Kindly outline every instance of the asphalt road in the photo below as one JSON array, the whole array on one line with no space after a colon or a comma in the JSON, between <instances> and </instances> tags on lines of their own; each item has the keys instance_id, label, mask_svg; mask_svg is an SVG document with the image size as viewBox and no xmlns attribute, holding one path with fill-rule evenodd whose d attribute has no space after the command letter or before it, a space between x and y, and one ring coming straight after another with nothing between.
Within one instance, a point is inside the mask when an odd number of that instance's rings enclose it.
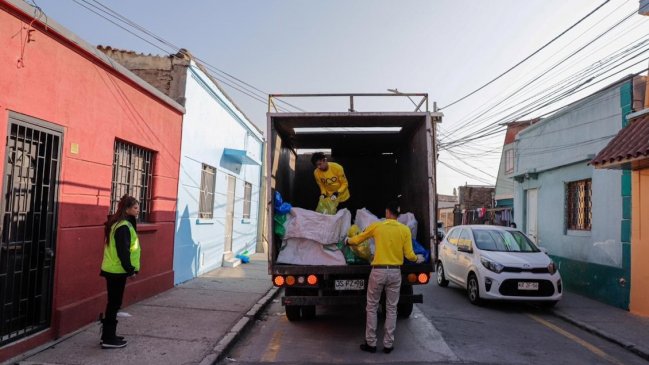
<instances>
[{"instance_id":1,"label":"asphalt road","mask_svg":"<svg viewBox=\"0 0 649 365\"><path fill-rule=\"evenodd\" d=\"M552 315L550 311L523 304L511 303L491 303L478 307L469 303L463 290L451 284L448 288L441 288L433 283L414 290L424 294L424 303L416 305L411 318L398 321L394 351L390 354L381 353L369 354L359 350L359 344L364 341L364 307L318 307L317 319L291 323L285 317L283 307L276 301L269 307L260 320L240 339L220 364L422 364L580 364L648 364L644 360L617 346L566 323Z\"/></svg>"}]
</instances>

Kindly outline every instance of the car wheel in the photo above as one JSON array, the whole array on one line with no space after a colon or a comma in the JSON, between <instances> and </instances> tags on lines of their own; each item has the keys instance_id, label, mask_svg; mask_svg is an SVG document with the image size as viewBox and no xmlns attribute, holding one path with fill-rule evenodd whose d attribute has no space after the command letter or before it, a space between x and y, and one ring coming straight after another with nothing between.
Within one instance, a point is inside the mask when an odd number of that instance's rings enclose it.
<instances>
[{"instance_id":1,"label":"car wheel","mask_svg":"<svg viewBox=\"0 0 649 365\"><path fill-rule=\"evenodd\" d=\"M479 292L479 284L476 276L472 272L469 276L467 284L467 290L468 298L471 304L477 305L481 305L481 300Z\"/></svg>"},{"instance_id":2,"label":"car wheel","mask_svg":"<svg viewBox=\"0 0 649 365\"><path fill-rule=\"evenodd\" d=\"M449 281L445 278L445 274L443 266L441 261L440 260L437 264L436 274L437 278L437 284L442 287L447 287L449 283Z\"/></svg>"}]
</instances>

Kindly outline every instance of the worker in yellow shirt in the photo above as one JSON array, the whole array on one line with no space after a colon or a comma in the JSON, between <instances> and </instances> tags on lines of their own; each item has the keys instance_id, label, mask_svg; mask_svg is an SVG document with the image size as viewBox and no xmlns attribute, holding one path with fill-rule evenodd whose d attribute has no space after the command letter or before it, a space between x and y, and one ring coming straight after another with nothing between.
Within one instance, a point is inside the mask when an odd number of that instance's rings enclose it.
<instances>
[{"instance_id":1,"label":"worker in yellow shirt","mask_svg":"<svg viewBox=\"0 0 649 365\"><path fill-rule=\"evenodd\" d=\"M338 209L347 208L352 209L349 205L350 191L349 193L348 182L343 167L339 164L332 162L328 162L326 156L321 152L317 152L312 155L311 160L312 164L317 168L314 171L314 176L317 184L320 190L320 199L326 198L338 201Z\"/></svg>"},{"instance_id":2,"label":"worker in yellow shirt","mask_svg":"<svg viewBox=\"0 0 649 365\"><path fill-rule=\"evenodd\" d=\"M408 260L420 263L424 261L423 255L415 255L413 249L410 229L397 221L399 207L397 202L392 201L387 204L385 212L386 220L376 222L367 227L363 232L353 237L346 238L345 242L350 245L358 244L370 238L375 238L375 253L371 264L372 268L369 279L367 289L366 324L365 343L360 345L361 350L372 353L376 352L377 338L376 334L377 320L377 311L382 292L385 291L386 299L386 314L383 343L383 353L389 353L393 350L394 332L396 327L397 307L400 295L401 277L401 267L405 256Z\"/></svg>"}]
</instances>

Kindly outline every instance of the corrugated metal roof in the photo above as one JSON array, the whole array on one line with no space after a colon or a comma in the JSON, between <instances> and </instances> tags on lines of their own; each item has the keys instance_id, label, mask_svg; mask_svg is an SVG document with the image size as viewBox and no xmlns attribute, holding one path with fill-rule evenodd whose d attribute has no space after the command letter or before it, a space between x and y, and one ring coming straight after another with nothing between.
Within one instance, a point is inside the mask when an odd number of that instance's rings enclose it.
<instances>
[{"instance_id":1,"label":"corrugated metal roof","mask_svg":"<svg viewBox=\"0 0 649 365\"><path fill-rule=\"evenodd\" d=\"M590 163L597 168L609 168L620 167L620 165L631 163L638 160L649 158L649 115L645 115L641 117L631 121L631 123L620 131L608 144Z\"/></svg>"}]
</instances>

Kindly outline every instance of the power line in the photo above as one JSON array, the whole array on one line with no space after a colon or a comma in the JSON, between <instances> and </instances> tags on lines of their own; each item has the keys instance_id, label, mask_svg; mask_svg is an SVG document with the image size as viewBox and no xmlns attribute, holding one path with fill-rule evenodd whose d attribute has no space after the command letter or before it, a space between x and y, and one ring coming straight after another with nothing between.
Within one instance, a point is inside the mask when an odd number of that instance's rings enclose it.
<instances>
[{"instance_id":1,"label":"power line","mask_svg":"<svg viewBox=\"0 0 649 365\"><path fill-rule=\"evenodd\" d=\"M150 31L98 1L92 0L97 6L85 0L73 0L73 2L145 42L150 45L174 57L179 57L177 53L181 50L181 48ZM227 81L213 74L211 76L220 82L245 95L268 106L268 102L266 98L268 94L262 90L228 73L198 57L192 55L193 58L205 66L205 68L231 79ZM164 48L147 39L113 20L115 19L120 22L143 33L170 49ZM280 101L286 105L290 106L297 110L304 111L288 102ZM287 111L280 108L278 108L282 111ZM108 16L114 19L109 19ZM261 93L261 95L256 94Z\"/></svg>"},{"instance_id":2,"label":"power line","mask_svg":"<svg viewBox=\"0 0 649 365\"><path fill-rule=\"evenodd\" d=\"M638 53L614 65L609 67L603 71L599 70L599 73L591 74L589 78L578 85L567 91L565 91L546 102L540 105L537 104L544 102L544 99L539 99L527 105L520 108L507 116L492 123L475 132L470 138L467 136L456 140L441 144L444 148L460 143L470 141L476 139L475 133L482 133L491 130L498 130L503 129L496 126L498 123L513 117L517 119L523 116L539 110L556 102L562 100L584 90L582 89L587 85L606 72L637 58L649 49L643 49ZM616 71L591 85L587 87L591 87L625 70L635 66L649 58L645 58L621 70ZM631 48L637 48L637 44L635 46ZM548 112L543 115L548 115ZM559 109L558 107L555 111Z\"/></svg>"},{"instance_id":3,"label":"power line","mask_svg":"<svg viewBox=\"0 0 649 365\"><path fill-rule=\"evenodd\" d=\"M569 59L587 47L603 37L605 35L627 20L636 13L634 10L616 23L575 51L552 66L542 73L526 83L494 105L490 106L493 108L510 99L526 88L532 85L544 76L548 74ZM447 133L448 137L471 123L476 123L475 119L471 120L468 120ZM546 91L555 87L559 87L563 83L564 83L572 78L570 77L560 82L545 90ZM589 68L595 66L600 65L602 61L601 60L593 65L589 66ZM482 117L484 119L489 118L483 114ZM510 107L503 110L512 109ZM581 72L588 71L588 67L587 69ZM543 92L543 91L536 94L537 95ZM521 104L517 103L514 106ZM524 101L530 100L529 98ZM575 75L581 75L579 73Z\"/></svg>"},{"instance_id":4,"label":"power line","mask_svg":"<svg viewBox=\"0 0 649 365\"><path fill-rule=\"evenodd\" d=\"M555 41L589 17L601 8L611 0L606 0L596 8L583 17L578 21L562 32L551 40L516 64L493 79L489 81L475 90L464 96L439 109L441 110L445 109L473 95L507 74L514 69L535 55Z\"/></svg>"}]
</instances>

